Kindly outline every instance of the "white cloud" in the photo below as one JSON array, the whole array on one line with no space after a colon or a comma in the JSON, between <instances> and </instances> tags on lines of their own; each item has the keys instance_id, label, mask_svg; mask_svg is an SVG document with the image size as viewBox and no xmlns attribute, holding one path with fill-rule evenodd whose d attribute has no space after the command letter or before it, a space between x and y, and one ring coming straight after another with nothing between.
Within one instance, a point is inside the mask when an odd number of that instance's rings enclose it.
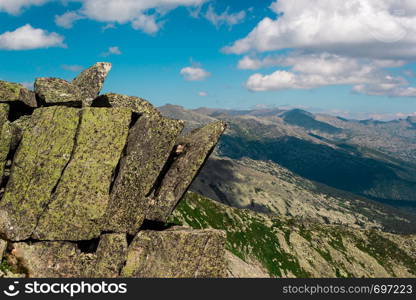
<instances>
[{"instance_id":1,"label":"white cloud","mask_svg":"<svg viewBox=\"0 0 416 300\"><path fill-rule=\"evenodd\" d=\"M272 3L270 8L276 15L275 19L267 17L260 21L246 37L235 42L230 46L223 49L227 53L241 54L248 53L238 62L238 69L255 70L264 68L277 67L275 71L268 74L256 73L247 78L246 87L252 91L263 91L289 89L310 89L332 85L352 85L352 91L369 95L385 95L393 97L416 97L416 89L403 77L396 75L389 69L403 67L416 58L416 2L408 0L397 1L393 0L280 0ZM261 58L260 53L280 50L291 50L286 54L277 54L269 53Z\"/></svg>"},{"instance_id":2,"label":"white cloud","mask_svg":"<svg viewBox=\"0 0 416 300\"><path fill-rule=\"evenodd\" d=\"M323 51L350 56L361 57L392 59L409 59L416 58L416 2L411 0L318 0L314 1L306 0L278 0L271 5L271 10L277 14L275 19L267 17L260 21L257 25L246 37L235 42L231 46L223 48L225 52L239 54L245 53L254 50L260 52L294 48L317 52Z\"/></svg>"},{"instance_id":3,"label":"white cloud","mask_svg":"<svg viewBox=\"0 0 416 300\"><path fill-rule=\"evenodd\" d=\"M204 68L196 67L186 67L182 69L181 69L180 73L184 78L185 80L192 81L201 81L205 79L210 76L210 73L203 69Z\"/></svg>"},{"instance_id":4,"label":"white cloud","mask_svg":"<svg viewBox=\"0 0 416 300\"><path fill-rule=\"evenodd\" d=\"M75 72L79 72L83 70L84 68L83 66L77 65L65 65L65 64L61 66L63 69L68 71Z\"/></svg>"},{"instance_id":5,"label":"white cloud","mask_svg":"<svg viewBox=\"0 0 416 300\"><path fill-rule=\"evenodd\" d=\"M137 30L141 30L146 33L149 34L154 34L158 32L160 28L160 23L157 23L155 14L151 16L149 15L142 14L142 15L137 16L135 20L132 23L132 27Z\"/></svg>"},{"instance_id":6,"label":"white cloud","mask_svg":"<svg viewBox=\"0 0 416 300\"><path fill-rule=\"evenodd\" d=\"M197 94L201 97L205 97L208 96L208 93L204 91L201 91Z\"/></svg>"},{"instance_id":7,"label":"white cloud","mask_svg":"<svg viewBox=\"0 0 416 300\"><path fill-rule=\"evenodd\" d=\"M22 9L32 6L40 6L51 0L0 0L0 11L3 11L13 15L17 15L22 12Z\"/></svg>"},{"instance_id":8,"label":"white cloud","mask_svg":"<svg viewBox=\"0 0 416 300\"><path fill-rule=\"evenodd\" d=\"M250 76L246 84L247 88L252 91L260 91L279 90L293 88L299 88L298 81L296 75L290 72L277 70L273 73L269 75L263 75L259 73L253 74L255 75Z\"/></svg>"},{"instance_id":9,"label":"white cloud","mask_svg":"<svg viewBox=\"0 0 416 300\"><path fill-rule=\"evenodd\" d=\"M371 119L381 121L388 121L400 119L405 119L409 117L416 117L416 112L410 113L406 113L398 112L396 113L371 113L363 114L356 116L359 119Z\"/></svg>"},{"instance_id":10,"label":"white cloud","mask_svg":"<svg viewBox=\"0 0 416 300\"><path fill-rule=\"evenodd\" d=\"M84 19L85 17L76 12L72 11L68 11L62 15L56 15L55 18L55 24L59 26L68 29L72 28L74 23L79 20Z\"/></svg>"},{"instance_id":11,"label":"white cloud","mask_svg":"<svg viewBox=\"0 0 416 300\"><path fill-rule=\"evenodd\" d=\"M148 34L155 34L161 28L161 22L157 19L159 18L168 12L180 6L189 7L197 7L209 0L122 0L71 0L75 2L80 2L82 5L80 9L74 13L79 16L101 22L110 23L126 24L129 23L134 29L143 31Z\"/></svg>"},{"instance_id":12,"label":"white cloud","mask_svg":"<svg viewBox=\"0 0 416 300\"><path fill-rule=\"evenodd\" d=\"M112 23L108 23L110 24L107 24L102 27L102 31L105 31L109 29L114 29L117 27Z\"/></svg>"},{"instance_id":13,"label":"white cloud","mask_svg":"<svg viewBox=\"0 0 416 300\"><path fill-rule=\"evenodd\" d=\"M104 56L104 57L112 55L121 55L122 53L118 46L111 46L113 47L109 47L109 48L106 52L102 53L101 57L102 56Z\"/></svg>"},{"instance_id":14,"label":"white cloud","mask_svg":"<svg viewBox=\"0 0 416 300\"><path fill-rule=\"evenodd\" d=\"M253 68L267 65L268 63L291 68L288 70L278 70L270 74L265 74L257 73L250 76L246 83L246 87L252 91L264 91L290 89L311 89L324 86L337 85L352 85L355 92L371 95L386 95L394 97L412 97L416 96L416 88L411 87L408 81L404 77L390 75L383 67L395 67L402 66L405 62L388 60L380 60L360 59L325 53L319 54L301 54L297 53L286 56L277 56L270 58L261 60L256 58L244 57L240 63L240 67Z\"/></svg>"},{"instance_id":15,"label":"white cloud","mask_svg":"<svg viewBox=\"0 0 416 300\"><path fill-rule=\"evenodd\" d=\"M229 11L229 7L224 11L220 14L216 14L214 7L211 5L209 5L208 9L204 17L208 20L218 28L219 27L223 25L227 25L231 27L244 21L246 15L245 11L241 11L237 13L230 14Z\"/></svg>"},{"instance_id":16,"label":"white cloud","mask_svg":"<svg viewBox=\"0 0 416 300\"><path fill-rule=\"evenodd\" d=\"M30 24L27 24L13 31L9 31L2 34L0 34L0 49L11 50L25 50L42 48L57 47L66 47L63 42L64 38L58 34L53 32L51 33L47 32L46 30L33 28Z\"/></svg>"}]
</instances>

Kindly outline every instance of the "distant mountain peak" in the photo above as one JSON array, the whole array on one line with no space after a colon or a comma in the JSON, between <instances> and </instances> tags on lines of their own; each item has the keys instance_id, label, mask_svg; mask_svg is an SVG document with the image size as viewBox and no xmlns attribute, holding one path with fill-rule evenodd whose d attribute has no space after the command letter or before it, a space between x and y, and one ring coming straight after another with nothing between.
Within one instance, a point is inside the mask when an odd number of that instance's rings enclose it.
<instances>
[{"instance_id":1,"label":"distant mountain peak","mask_svg":"<svg viewBox=\"0 0 416 300\"><path fill-rule=\"evenodd\" d=\"M286 123L304 128L310 130L316 130L332 134L342 133L342 129L333 126L327 123L317 120L313 114L304 110L300 109L292 109L282 114L283 119Z\"/></svg>"}]
</instances>

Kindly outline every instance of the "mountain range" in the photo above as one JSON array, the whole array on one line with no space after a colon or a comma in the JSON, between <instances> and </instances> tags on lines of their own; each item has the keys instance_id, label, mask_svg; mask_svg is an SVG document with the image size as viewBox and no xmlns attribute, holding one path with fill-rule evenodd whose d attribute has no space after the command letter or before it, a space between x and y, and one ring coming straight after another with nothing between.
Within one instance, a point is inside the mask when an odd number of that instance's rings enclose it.
<instances>
[{"instance_id":1,"label":"mountain range","mask_svg":"<svg viewBox=\"0 0 416 300\"><path fill-rule=\"evenodd\" d=\"M158 109L167 117L185 119L187 131L216 120L222 120L228 122L228 128L215 151L192 185L190 190L233 207L246 208L262 213L315 220L325 224L342 224L358 228L378 228L385 231L411 233L416 232L416 122L415 118L383 122L372 120L351 120L324 114L315 114L299 109L286 110L277 109L232 110L205 108L190 110L174 105L165 105Z\"/></svg>"}]
</instances>

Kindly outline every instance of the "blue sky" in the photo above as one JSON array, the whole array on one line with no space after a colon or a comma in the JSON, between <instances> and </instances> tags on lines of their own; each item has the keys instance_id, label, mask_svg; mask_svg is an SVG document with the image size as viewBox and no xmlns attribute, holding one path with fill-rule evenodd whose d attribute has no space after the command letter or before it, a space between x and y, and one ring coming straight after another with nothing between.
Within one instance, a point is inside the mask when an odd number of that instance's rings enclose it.
<instances>
[{"instance_id":1,"label":"blue sky","mask_svg":"<svg viewBox=\"0 0 416 300\"><path fill-rule=\"evenodd\" d=\"M35 77L58 77L70 80L82 69L98 61L108 61L114 64L104 90L143 97L158 106L168 103L194 108L203 106L239 109L268 106L304 107L314 111L323 111L347 117L389 119L416 114L415 62L416 54L416 6L412 1L368 0L282 0L278 1L184 0L67 0L63 1L37 0L0 0L0 79L31 84Z\"/></svg>"}]
</instances>

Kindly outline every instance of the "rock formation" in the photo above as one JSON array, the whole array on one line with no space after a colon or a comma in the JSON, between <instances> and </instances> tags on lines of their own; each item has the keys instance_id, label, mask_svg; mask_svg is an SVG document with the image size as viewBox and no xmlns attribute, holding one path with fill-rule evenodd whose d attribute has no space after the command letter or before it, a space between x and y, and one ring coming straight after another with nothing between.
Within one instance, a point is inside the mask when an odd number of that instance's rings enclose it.
<instances>
[{"instance_id":1,"label":"rock formation","mask_svg":"<svg viewBox=\"0 0 416 300\"><path fill-rule=\"evenodd\" d=\"M107 63L98 63L83 72L71 82L56 78L36 78L33 92L18 84L0 81L0 254L3 261L0 276L49 277L226 277L225 235L219 230L194 230L166 224L167 220L214 148L226 126L222 121L195 130L183 136L183 121L164 118L150 103L141 98L114 94L98 95L112 65Z\"/></svg>"}]
</instances>

